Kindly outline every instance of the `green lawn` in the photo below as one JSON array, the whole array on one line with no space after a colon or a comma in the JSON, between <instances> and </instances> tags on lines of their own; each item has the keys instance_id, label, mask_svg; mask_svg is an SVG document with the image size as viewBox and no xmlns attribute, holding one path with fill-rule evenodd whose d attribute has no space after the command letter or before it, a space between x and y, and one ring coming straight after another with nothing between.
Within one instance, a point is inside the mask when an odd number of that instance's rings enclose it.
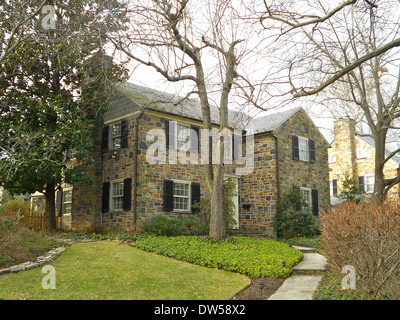
<instances>
[{"instance_id":1,"label":"green lawn","mask_svg":"<svg viewBox=\"0 0 400 320\"><path fill-rule=\"evenodd\" d=\"M220 299L229 299L238 291L250 284L250 279L243 275L215 269L206 268L147 252L115 242L105 242L82 243L71 246L55 260L50 264L55 267L56 275L56 289L42 289L42 279L47 274L41 273L42 267L14 274L0 275L0 299L26 299L31 300L38 299L42 300L51 299L121 299L144 300L186 300L203 299L207 300Z\"/></svg>"}]
</instances>

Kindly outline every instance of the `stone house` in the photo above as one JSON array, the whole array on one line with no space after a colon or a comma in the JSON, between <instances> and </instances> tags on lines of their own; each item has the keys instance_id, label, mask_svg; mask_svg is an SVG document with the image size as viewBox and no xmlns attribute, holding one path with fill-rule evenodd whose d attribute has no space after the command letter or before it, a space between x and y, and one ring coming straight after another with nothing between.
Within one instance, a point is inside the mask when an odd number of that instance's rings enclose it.
<instances>
[{"instance_id":1,"label":"stone house","mask_svg":"<svg viewBox=\"0 0 400 320\"><path fill-rule=\"evenodd\" d=\"M375 174L374 162L375 152L375 144L372 138L356 131L355 126L355 120L348 118L343 118L334 122L334 139L328 151L329 157L329 169L330 189L331 203L336 204L340 202L338 196L343 189L343 181L346 175L351 178L354 178L358 183L359 189L361 193L370 194L374 192ZM385 177L389 179L397 176L397 171L400 164L400 156L394 156L385 164L384 171ZM386 144L386 156L398 148L398 143L397 139L389 138ZM399 185L395 185L388 193L392 196L399 197Z\"/></svg>"},{"instance_id":2,"label":"stone house","mask_svg":"<svg viewBox=\"0 0 400 320\"><path fill-rule=\"evenodd\" d=\"M62 216L62 227L69 229L85 229L97 224L112 230L134 231L140 228L144 220L159 215L189 219L196 218L197 212L191 207L195 202L209 195L203 172L204 162L200 161L203 146L208 139L203 137L201 109L197 101L188 99L184 101L179 97L128 83L119 86L112 98L110 107L104 116L105 126L93 145L93 184L87 185L63 186L58 195L57 207ZM235 155L234 159L247 159L239 164L235 161L225 163L226 179L235 182L237 196L232 199L236 206L235 223L230 227L240 234L275 235L273 224L277 204L282 194L294 185L306 196L315 215L329 204L328 143L302 107L254 119L241 112L229 112L229 120L233 134L226 141L234 141L227 148L229 154ZM211 110L213 123L218 124L219 111L216 107ZM184 147L185 152L177 157L177 150ZM249 164L250 170L242 171Z\"/></svg>"}]
</instances>

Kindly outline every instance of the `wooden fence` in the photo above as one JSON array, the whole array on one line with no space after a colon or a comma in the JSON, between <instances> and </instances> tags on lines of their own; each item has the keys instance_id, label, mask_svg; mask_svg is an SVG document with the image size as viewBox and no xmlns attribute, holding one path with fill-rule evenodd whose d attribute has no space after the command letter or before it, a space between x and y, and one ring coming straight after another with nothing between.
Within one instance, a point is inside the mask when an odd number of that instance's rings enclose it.
<instances>
[{"instance_id":1,"label":"wooden fence","mask_svg":"<svg viewBox=\"0 0 400 320\"><path fill-rule=\"evenodd\" d=\"M45 227L45 222L44 211L39 210L37 211L30 211L24 214L22 221L25 224L30 228L36 231L43 230ZM60 220L61 220L59 216L56 216L56 224L57 230L60 226Z\"/></svg>"}]
</instances>

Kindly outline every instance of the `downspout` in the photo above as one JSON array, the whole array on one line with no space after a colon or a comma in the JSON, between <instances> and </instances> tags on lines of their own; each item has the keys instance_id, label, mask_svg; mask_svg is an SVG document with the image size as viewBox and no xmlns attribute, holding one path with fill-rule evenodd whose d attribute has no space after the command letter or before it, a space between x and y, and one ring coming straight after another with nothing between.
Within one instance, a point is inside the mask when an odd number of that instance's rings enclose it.
<instances>
[{"instance_id":1,"label":"downspout","mask_svg":"<svg viewBox=\"0 0 400 320\"><path fill-rule=\"evenodd\" d=\"M279 156L279 147L278 138L271 130L271 135L274 139L275 141L276 159L276 171L277 189L277 199L278 203L279 203L281 199L280 180L280 175Z\"/></svg>"},{"instance_id":2,"label":"downspout","mask_svg":"<svg viewBox=\"0 0 400 320\"><path fill-rule=\"evenodd\" d=\"M139 139L139 130L140 120L145 112L144 108L139 115L136 120L135 132L135 136L134 151L135 152L134 157L135 161L134 162L134 171L133 184L134 188L133 201L134 226L134 230L136 233L137 229L137 191L138 171L138 167L139 161L138 157Z\"/></svg>"}]
</instances>

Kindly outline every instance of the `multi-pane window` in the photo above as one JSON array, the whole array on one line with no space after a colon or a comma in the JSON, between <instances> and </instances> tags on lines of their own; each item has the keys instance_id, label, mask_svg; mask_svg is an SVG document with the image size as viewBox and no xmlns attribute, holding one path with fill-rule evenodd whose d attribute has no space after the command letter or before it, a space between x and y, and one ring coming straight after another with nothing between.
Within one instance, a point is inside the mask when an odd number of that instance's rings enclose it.
<instances>
[{"instance_id":1,"label":"multi-pane window","mask_svg":"<svg viewBox=\"0 0 400 320\"><path fill-rule=\"evenodd\" d=\"M186 145L190 140L190 127L186 125L179 123L177 123L176 130L176 149L179 150L184 151L188 151L190 147L190 145Z\"/></svg>"},{"instance_id":2,"label":"multi-pane window","mask_svg":"<svg viewBox=\"0 0 400 320\"><path fill-rule=\"evenodd\" d=\"M110 206L111 206L111 210L115 211L124 209L123 208L123 201L124 185L123 181L120 181L116 182L112 182L111 185L111 198L110 196L111 201Z\"/></svg>"},{"instance_id":3,"label":"multi-pane window","mask_svg":"<svg viewBox=\"0 0 400 320\"><path fill-rule=\"evenodd\" d=\"M63 203L62 208L63 214L67 215L72 213L72 189L66 189L68 190L63 190Z\"/></svg>"},{"instance_id":4,"label":"multi-pane window","mask_svg":"<svg viewBox=\"0 0 400 320\"><path fill-rule=\"evenodd\" d=\"M121 148L121 124L119 123L110 126L110 148L112 149L116 149Z\"/></svg>"},{"instance_id":5,"label":"multi-pane window","mask_svg":"<svg viewBox=\"0 0 400 320\"><path fill-rule=\"evenodd\" d=\"M330 181L330 196L336 196L338 195L337 180L338 179L333 179L331 180Z\"/></svg>"},{"instance_id":6,"label":"multi-pane window","mask_svg":"<svg viewBox=\"0 0 400 320\"><path fill-rule=\"evenodd\" d=\"M307 188L300 188L300 194L305 201L306 201L307 205L304 209L310 209L312 205L312 194L311 189Z\"/></svg>"},{"instance_id":7,"label":"multi-pane window","mask_svg":"<svg viewBox=\"0 0 400 320\"><path fill-rule=\"evenodd\" d=\"M298 138L299 144L299 160L304 161L309 161L309 152L308 139L300 137Z\"/></svg>"},{"instance_id":8,"label":"multi-pane window","mask_svg":"<svg viewBox=\"0 0 400 320\"><path fill-rule=\"evenodd\" d=\"M372 193L374 192L375 176L374 174L369 174L371 175L365 175L364 186L366 194L367 193Z\"/></svg>"},{"instance_id":9,"label":"multi-pane window","mask_svg":"<svg viewBox=\"0 0 400 320\"><path fill-rule=\"evenodd\" d=\"M190 211L190 182L174 182L173 193L173 206L174 210L179 211Z\"/></svg>"}]
</instances>

